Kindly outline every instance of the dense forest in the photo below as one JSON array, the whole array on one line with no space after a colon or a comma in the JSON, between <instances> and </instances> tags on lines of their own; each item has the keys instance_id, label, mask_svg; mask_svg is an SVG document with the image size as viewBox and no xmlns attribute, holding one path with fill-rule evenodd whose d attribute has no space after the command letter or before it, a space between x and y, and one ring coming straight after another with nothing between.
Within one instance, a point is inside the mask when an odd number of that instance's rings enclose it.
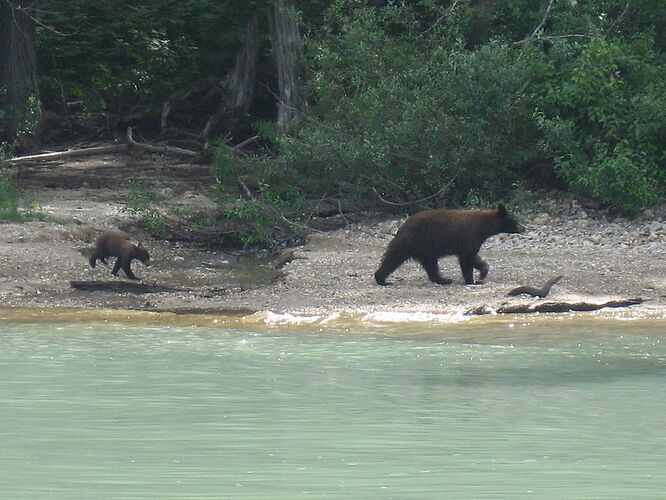
<instances>
[{"instance_id":1,"label":"dense forest","mask_svg":"<svg viewBox=\"0 0 666 500\"><path fill-rule=\"evenodd\" d=\"M647 0L232 0L1 0L0 9L0 138L4 157L79 143L100 143L124 136L129 126L148 142L178 146L196 152L199 161L209 161L221 187L235 185L240 175L254 179L245 214L298 205L308 199L355 200L406 211L429 206L465 206L517 200L534 189L559 188L592 199L614 212L630 215L662 201L666 182L666 3Z\"/></svg>"}]
</instances>

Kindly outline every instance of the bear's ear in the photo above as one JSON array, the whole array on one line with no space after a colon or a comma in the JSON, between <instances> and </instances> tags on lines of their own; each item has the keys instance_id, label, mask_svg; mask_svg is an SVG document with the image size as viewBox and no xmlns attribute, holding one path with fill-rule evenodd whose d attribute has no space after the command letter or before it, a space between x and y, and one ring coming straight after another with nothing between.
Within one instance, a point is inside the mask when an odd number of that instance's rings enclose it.
<instances>
[{"instance_id":1,"label":"bear's ear","mask_svg":"<svg viewBox=\"0 0 666 500\"><path fill-rule=\"evenodd\" d=\"M499 216L504 217L508 216L508 213L506 209L505 205L500 203L497 208Z\"/></svg>"}]
</instances>

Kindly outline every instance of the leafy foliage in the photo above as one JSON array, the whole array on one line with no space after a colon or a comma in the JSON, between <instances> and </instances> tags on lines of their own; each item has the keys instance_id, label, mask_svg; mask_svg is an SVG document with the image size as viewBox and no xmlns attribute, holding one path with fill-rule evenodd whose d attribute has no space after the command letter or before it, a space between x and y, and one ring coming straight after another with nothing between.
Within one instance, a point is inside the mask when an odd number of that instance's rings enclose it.
<instances>
[{"instance_id":1,"label":"leafy foliage","mask_svg":"<svg viewBox=\"0 0 666 500\"><path fill-rule=\"evenodd\" d=\"M538 139L531 125L533 104L528 93L529 83L535 78L533 50L520 51L502 42L488 43L474 51L465 50L448 31L442 30L435 36L424 36L412 9L394 3L382 8L351 7L359 2L336 2L329 12L331 28L319 39L310 41L314 73L308 88L315 104L294 137L280 138L280 156L265 170L270 174L279 164L286 178L303 180L300 184L306 192L342 193L383 198L401 202L431 197L463 201L471 189L501 192L513 183L522 165L536 150Z\"/></svg>"},{"instance_id":2,"label":"leafy foliage","mask_svg":"<svg viewBox=\"0 0 666 500\"><path fill-rule=\"evenodd\" d=\"M651 34L656 24L644 13L651 8L646 2L628 12L626 1L582 2L554 2L549 16L535 8L535 2L442 3L427 0L389 3L354 0L337 0L326 12L323 25L308 36L311 76L307 88L312 106L292 135L275 138L278 153L260 168L265 183L278 192L283 185L295 186L307 196L341 194L386 201L427 205L506 197L516 184L552 182L553 175L577 193L593 196L629 215L661 199L666 183L664 131L666 112L663 42ZM529 168L537 159L554 174L535 178Z\"/></svg>"},{"instance_id":3,"label":"leafy foliage","mask_svg":"<svg viewBox=\"0 0 666 500\"><path fill-rule=\"evenodd\" d=\"M5 220L15 222L22 222L28 220L35 220L55 222L61 224L69 222L63 219L52 217L37 210L41 204L35 200L27 202L23 200L19 189L13 179L9 170L0 165L0 221ZM3 147L0 147L0 158L2 154Z\"/></svg>"},{"instance_id":4,"label":"leafy foliage","mask_svg":"<svg viewBox=\"0 0 666 500\"><path fill-rule=\"evenodd\" d=\"M122 209L122 211L138 216L149 231L158 236L165 233L165 224L164 217L157 208L155 204L160 198L149 182L147 177L143 172L135 177L128 180L128 190L125 199L125 205Z\"/></svg>"},{"instance_id":5,"label":"leafy foliage","mask_svg":"<svg viewBox=\"0 0 666 500\"><path fill-rule=\"evenodd\" d=\"M544 114L539 117L538 124L544 133L543 145L553 160L559 175L576 191L597 197L610 205L631 213L655 202L664 186L666 168L664 155L666 143L663 133L666 129L665 103L666 89L662 83L666 75L666 67L652 50L653 42L650 36L643 36L631 41L595 38L582 47L574 60L563 57L552 65L553 75L560 85L549 87L540 100Z\"/></svg>"},{"instance_id":6,"label":"leafy foliage","mask_svg":"<svg viewBox=\"0 0 666 500\"><path fill-rule=\"evenodd\" d=\"M19 210L19 194L18 190L8 174L5 170L0 170L0 220L4 220L19 221L23 219Z\"/></svg>"},{"instance_id":7,"label":"leafy foliage","mask_svg":"<svg viewBox=\"0 0 666 500\"><path fill-rule=\"evenodd\" d=\"M235 158L223 144L215 152L213 172L225 192L234 191L238 176L248 172L259 178L261 189L257 199L230 207L228 217L255 222L260 229L256 241L268 238L275 225L275 214L298 205L304 198L341 196L379 203L409 204L414 207L483 202L515 196L516 186L563 186L582 195L592 196L628 215L663 199L666 184L666 3L651 0L537 1L378 0L297 0L306 39L308 75L304 90L310 105L298 123L284 136L270 122L276 102L268 89L257 98L255 118L269 118L253 125L261 133L263 149L249 160ZM203 77L223 78L233 65L247 21L255 15L264 20L269 0L234 2L230 0L106 0L102 2L43 0L38 38L42 99L59 106L78 100L86 111L100 109L120 113L162 102L165 97ZM259 74L268 88L276 82L264 23ZM133 197L149 208L138 184Z\"/></svg>"},{"instance_id":8,"label":"leafy foliage","mask_svg":"<svg viewBox=\"0 0 666 500\"><path fill-rule=\"evenodd\" d=\"M137 104L158 101L188 83L209 74L223 75L232 64L248 17L266 1L235 2L231 1L155 0L89 2L85 0L45 0L40 3L45 20L38 34L41 87L44 99L49 103L62 105L66 102L79 100L86 110L110 109L116 111L130 109Z\"/></svg>"}]
</instances>

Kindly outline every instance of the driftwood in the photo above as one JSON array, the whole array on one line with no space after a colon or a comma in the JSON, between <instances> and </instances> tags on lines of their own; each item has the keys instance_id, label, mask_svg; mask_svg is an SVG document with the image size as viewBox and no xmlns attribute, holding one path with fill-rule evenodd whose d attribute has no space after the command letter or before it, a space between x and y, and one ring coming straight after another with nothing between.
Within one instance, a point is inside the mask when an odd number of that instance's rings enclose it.
<instances>
[{"instance_id":1,"label":"driftwood","mask_svg":"<svg viewBox=\"0 0 666 500\"><path fill-rule=\"evenodd\" d=\"M643 298L632 298L630 299L620 299L607 301L602 303L586 302L567 302L563 301L551 302L539 302L526 304L508 305L504 305L494 309L485 305L465 311L467 315L479 315L495 313L500 314L542 313L584 312L598 310L604 308L613 308L626 307L643 303Z\"/></svg>"},{"instance_id":2,"label":"driftwood","mask_svg":"<svg viewBox=\"0 0 666 500\"><path fill-rule=\"evenodd\" d=\"M162 285L141 283L137 282L123 281L70 281L70 284L73 288L84 291L103 291L121 293L133 293L137 294L169 292L190 292L191 290L187 289Z\"/></svg>"},{"instance_id":3,"label":"driftwood","mask_svg":"<svg viewBox=\"0 0 666 500\"><path fill-rule=\"evenodd\" d=\"M170 153L183 155L190 156L195 156L200 153L194 151L182 148L171 146L157 146L149 144L137 142L133 137L132 132L132 127L128 127L127 132L127 138L129 145L150 151L154 152L165 153Z\"/></svg>"},{"instance_id":4,"label":"driftwood","mask_svg":"<svg viewBox=\"0 0 666 500\"><path fill-rule=\"evenodd\" d=\"M253 175L239 175L238 178L239 186L242 197L247 200L251 200L255 199L255 195L260 192L260 188L258 179Z\"/></svg>"},{"instance_id":5,"label":"driftwood","mask_svg":"<svg viewBox=\"0 0 666 500\"><path fill-rule=\"evenodd\" d=\"M110 145L79 149L71 149L63 151L37 154L10 158L8 161L15 163L19 163L35 161L42 161L55 160L80 156L85 156L89 155L115 153L128 151L130 147L128 144L119 144L115 145Z\"/></svg>"},{"instance_id":6,"label":"driftwood","mask_svg":"<svg viewBox=\"0 0 666 500\"><path fill-rule=\"evenodd\" d=\"M515 296L523 294L527 294L536 297L546 297L549 293L552 286L559 281L560 281L563 276L559 275L554 277L550 279L546 282L539 288L531 286L521 286L514 289L507 293L508 296Z\"/></svg>"},{"instance_id":7,"label":"driftwood","mask_svg":"<svg viewBox=\"0 0 666 500\"><path fill-rule=\"evenodd\" d=\"M159 146L138 142L133 137L132 132L132 128L128 126L127 133L127 144L119 144L77 149L71 149L64 151L46 153L24 156L10 158L9 161L15 164L36 161L45 161L62 159L80 156L86 156L98 154L104 154L124 152L128 151L132 148L137 148L153 152L178 154L192 157L198 155L198 152L182 148L171 146Z\"/></svg>"}]
</instances>

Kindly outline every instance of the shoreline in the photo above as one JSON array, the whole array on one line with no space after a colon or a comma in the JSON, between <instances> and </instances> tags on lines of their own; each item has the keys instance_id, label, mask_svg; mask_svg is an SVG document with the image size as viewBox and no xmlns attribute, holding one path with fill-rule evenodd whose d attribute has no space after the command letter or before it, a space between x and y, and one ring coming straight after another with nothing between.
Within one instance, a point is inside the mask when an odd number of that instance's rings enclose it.
<instances>
[{"instance_id":1,"label":"shoreline","mask_svg":"<svg viewBox=\"0 0 666 500\"><path fill-rule=\"evenodd\" d=\"M64 166L36 169L40 174L22 186L25 200L38 199L42 213L67 223L47 222L0 223L0 304L12 307L52 307L97 310L129 310L149 312L228 312L327 317L334 315L397 313L429 315L461 315L474 308L533 303L538 299L524 296L506 297L509 291L519 286L539 286L557 274L563 276L544 301L593 302L641 297L644 303L626 308L628 316L666 318L666 206L644 212L634 220L608 217L604 212L584 209L576 200L560 193L545 193L538 208L511 207L528 229L524 234L503 234L492 237L481 248L480 255L491 265L484 285L465 285L456 258L440 258L442 276L453 278L453 285L433 285L418 264L407 261L389 277L392 286L377 286L373 276L386 247L404 218L369 218L332 231L311 233L305 245L290 249L294 257L280 269L275 269L275 257L265 254L246 256L235 252L211 251L183 243L175 243L149 238L132 215L122 211L126 192L103 183L91 188L90 179L113 168L130 168L126 157L115 157L70 161ZM128 233L134 243L142 242L151 254L152 266L145 267L135 260L131 267L143 283L183 290L176 292L134 294L75 290L69 281L122 281L110 275L110 267L90 268L84 255L104 229L121 229ZM163 187L171 204L209 214L216 204L204 195L205 190L190 181ZM75 169L78 182L47 188L50 179ZM152 164L147 160L135 161L131 168L136 170Z\"/></svg>"},{"instance_id":2,"label":"shoreline","mask_svg":"<svg viewBox=\"0 0 666 500\"><path fill-rule=\"evenodd\" d=\"M600 330L623 333L630 324L634 332L644 331L650 335L654 334L656 326L666 327L666 314L655 315L626 310L602 310L591 312L552 313L542 314L509 314L474 316L443 313L376 312L332 313L325 315L300 315L267 311L244 314L205 312L179 313L160 311L50 307L22 307L0 306L0 322L8 324L48 324L52 326L79 324L113 324L134 327L148 327L222 329L239 333L276 333L305 334L374 335L401 338L444 338L448 340L489 342L536 336L559 338L579 335L581 339L596 335Z\"/></svg>"}]
</instances>

